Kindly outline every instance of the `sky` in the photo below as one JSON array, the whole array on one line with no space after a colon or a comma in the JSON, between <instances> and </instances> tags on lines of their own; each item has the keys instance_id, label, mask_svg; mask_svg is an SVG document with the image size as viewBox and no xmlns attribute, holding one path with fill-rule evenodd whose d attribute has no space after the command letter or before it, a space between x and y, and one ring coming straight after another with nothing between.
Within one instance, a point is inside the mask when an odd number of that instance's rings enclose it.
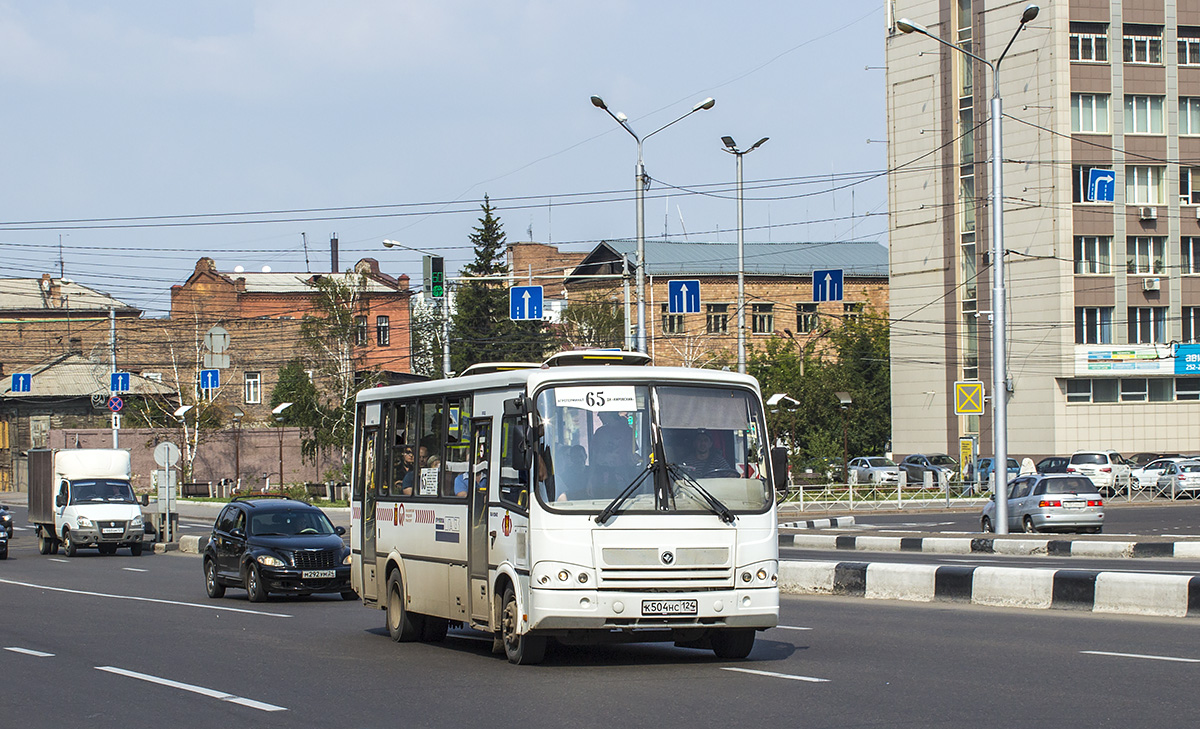
<instances>
[{"instance_id":1,"label":"sky","mask_svg":"<svg viewBox=\"0 0 1200 729\"><path fill-rule=\"evenodd\" d=\"M736 159L723 151L721 136L731 135L744 150L763 136L770 141L744 158L746 241L887 240L883 3L723 2L524 0L365 0L337 3L297 0L0 1L0 278L58 276L60 256L64 275L160 317L169 309L170 286L186 281L201 256L212 257L221 271L329 271L329 237L338 234L340 269L371 256L391 275L407 274L420 286L422 253L443 255L451 274L474 258L469 238L488 194L510 242L533 240L573 251L591 250L600 240L635 237L635 140L588 98L598 94L643 137L713 96L715 107L691 115L643 142L643 160L653 182L645 197L646 236L696 242L736 241ZM383 248L385 238L406 247Z\"/></svg>"}]
</instances>

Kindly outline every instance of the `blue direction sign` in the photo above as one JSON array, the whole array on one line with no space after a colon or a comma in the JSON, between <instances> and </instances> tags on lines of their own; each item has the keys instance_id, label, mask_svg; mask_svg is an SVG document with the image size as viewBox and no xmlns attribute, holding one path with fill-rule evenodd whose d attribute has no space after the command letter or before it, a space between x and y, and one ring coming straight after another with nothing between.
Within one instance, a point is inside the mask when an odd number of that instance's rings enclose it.
<instances>
[{"instance_id":1,"label":"blue direction sign","mask_svg":"<svg viewBox=\"0 0 1200 729\"><path fill-rule=\"evenodd\" d=\"M542 319L543 299L543 286L515 286L510 288L510 319L514 321L537 320Z\"/></svg>"},{"instance_id":2,"label":"blue direction sign","mask_svg":"<svg viewBox=\"0 0 1200 729\"><path fill-rule=\"evenodd\" d=\"M220 371L217 369L200 370L200 381L201 389L209 390L220 388Z\"/></svg>"},{"instance_id":3,"label":"blue direction sign","mask_svg":"<svg viewBox=\"0 0 1200 729\"><path fill-rule=\"evenodd\" d=\"M830 269L828 270L814 270L813 275L813 302L843 301L843 269Z\"/></svg>"},{"instance_id":4,"label":"blue direction sign","mask_svg":"<svg viewBox=\"0 0 1200 729\"><path fill-rule=\"evenodd\" d=\"M700 313L700 280L670 280L668 284L668 295L669 299L668 308L670 314Z\"/></svg>"},{"instance_id":5,"label":"blue direction sign","mask_svg":"<svg viewBox=\"0 0 1200 729\"><path fill-rule=\"evenodd\" d=\"M1095 202L1114 202L1115 186L1115 172L1111 170L1092 168L1089 174L1087 200Z\"/></svg>"},{"instance_id":6,"label":"blue direction sign","mask_svg":"<svg viewBox=\"0 0 1200 729\"><path fill-rule=\"evenodd\" d=\"M110 377L110 391L116 393L130 391L130 374L126 372L113 372Z\"/></svg>"},{"instance_id":7,"label":"blue direction sign","mask_svg":"<svg viewBox=\"0 0 1200 729\"><path fill-rule=\"evenodd\" d=\"M14 393L27 392L31 392L32 374L28 373L13 373L11 380L11 391Z\"/></svg>"}]
</instances>

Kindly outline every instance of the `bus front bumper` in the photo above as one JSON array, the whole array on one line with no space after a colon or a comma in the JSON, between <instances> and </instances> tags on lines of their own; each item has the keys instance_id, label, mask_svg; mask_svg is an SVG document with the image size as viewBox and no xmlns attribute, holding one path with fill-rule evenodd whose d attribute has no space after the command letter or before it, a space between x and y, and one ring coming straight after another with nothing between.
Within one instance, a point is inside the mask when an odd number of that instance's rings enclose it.
<instances>
[{"instance_id":1,"label":"bus front bumper","mask_svg":"<svg viewBox=\"0 0 1200 729\"><path fill-rule=\"evenodd\" d=\"M710 628L737 627L766 629L777 625L779 612L779 593L777 587L672 593L656 593L629 591L564 590L533 589L528 612L528 627L533 630L614 629Z\"/></svg>"}]
</instances>

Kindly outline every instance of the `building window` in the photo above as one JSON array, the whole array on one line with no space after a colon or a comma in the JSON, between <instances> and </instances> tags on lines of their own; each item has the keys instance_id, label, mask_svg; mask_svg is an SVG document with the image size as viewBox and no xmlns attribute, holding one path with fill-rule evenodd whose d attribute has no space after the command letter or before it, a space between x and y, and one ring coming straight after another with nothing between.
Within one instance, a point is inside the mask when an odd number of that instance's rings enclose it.
<instances>
[{"instance_id":1,"label":"building window","mask_svg":"<svg viewBox=\"0 0 1200 729\"><path fill-rule=\"evenodd\" d=\"M1163 96L1125 96L1125 134L1164 134L1163 113Z\"/></svg>"},{"instance_id":2,"label":"building window","mask_svg":"<svg viewBox=\"0 0 1200 729\"><path fill-rule=\"evenodd\" d=\"M1132 205L1157 205L1164 204L1165 199L1163 182L1164 174L1164 168L1160 166L1135 166L1126 166L1126 203Z\"/></svg>"},{"instance_id":3,"label":"building window","mask_svg":"<svg viewBox=\"0 0 1200 729\"><path fill-rule=\"evenodd\" d=\"M866 305L862 302L848 302L843 304L843 322L856 322L860 320Z\"/></svg>"},{"instance_id":4,"label":"building window","mask_svg":"<svg viewBox=\"0 0 1200 729\"><path fill-rule=\"evenodd\" d=\"M729 304L706 304L706 332L709 334L728 334Z\"/></svg>"},{"instance_id":5,"label":"building window","mask_svg":"<svg viewBox=\"0 0 1200 729\"><path fill-rule=\"evenodd\" d=\"M377 316L376 321L376 336L378 346L383 347L389 346L390 342L390 320L388 316Z\"/></svg>"},{"instance_id":6,"label":"building window","mask_svg":"<svg viewBox=\"0 0 1200 729\"><path fill-rule=\"evenodd\" d=\"M1128 343L1133 344L1142 344L1163 343L1167 341L1166 330L1167 307L1129 307L1128 312Z\"/></svg>"},{"instance_id":7,"label":"building window","mask_svg":"<svg viewBox=\"0 0 1200 729\"><path fill-rule=\"evenodd\" d=\"M1127 238L1127 274L1161 275L1164 271L1165 247L1165 238L1140 236Z\"/></svg>"},{"instance_id":8,"label":"building window","mask_svg":"<svg viewBox=\"0 0 1200 729\"><path fill-rule=\"evenodd\" d=\"M1181 97L1179 101L1179 114L1178 119L1180 135L1200 135L1200 97Z\"/></svg>"},{"instance_id":9,"label":"building window","mask_svg":"<svg viewBox=\"0 0 1200 729\"><path fill-rule=\"evenodd\" d=\"M974 175L960 176L960 232L971 232L975 230L975 221L976 203L974 179Z\"/></svg>"},{"instance_id":10,"label":"building window","mask_svg":"<svg viewBox=\"0 0 1200 729\"><path fill-rule=\"evenodd\" d=\"M1112 343L1112 325L1113 307L1076 307L1075 314L1075 344L1107 344Z\"/></svg>"},{"instance_id":11,"label":"building window","mask_svg":"<svg viewBox=\"0 0 1200 729\"><path fill-rule=\"evenodd\" d=\"M1148 380L1149 394L1149 402L1169 402L1174 400L1174 380L1170 378L1157 378Z\"/></svg>"},{"instance_id":12,"label":"building window","mask_svg":"<svg viewBox=\"0 0 1200 729\"><path fill-rule=\"evenodd\" d=\"M1109 96L1105 94L1071 94L1071 105L1072 132L1083 133L1109 133Z\"/></svg>"},{"instance_id":13,"label":"building window","mask_svg":"<svg viewBox=\"0 0 1200 729\"><path fill-rule=\"evenodd\" d=\"M356 346L366 346L368 342L367 316L357 316L355 319L355 340Z\"/></svg>"},{"instance_id":14,"label":"building window","mask_svg":"<svg viewBox=\"0 0 1200 729\"><path fill-rule=\"evenodd\" d=\"M1090 274L1107 275L1111 274L1111 236L1077 236L1074 243L1075 274Z\"/></svg>"},{"instance_id":15,"label":"building window","mask_svg":"<svg viewBox=\"0 0 1200 729\"><path fill-rule=\"evenodd\" d=\"M1143 64L1162 65L1162 28L1158 26L1126 25L1124 29L1123 54L1125 64Z\"/></svg>"},{"instance_id":16,"label":"building window","mask_svg":"<svg viewBox=\"0 0 1200 729\"><path fill-rule=\"evenodd\" d=\"M1181 308L1182 328L1181 338L1183 342L1192 343L1200 342L1200 307L1188 307L1186 306Z\"/></svg>"},{"instance_id":17,"label":"building window","mask_svg":"<svg viewBox=\"0 0 1200 729\"><path fill-rule=\"evenodd\" d=\"M1180 205L1193 205L1200 204L1200 168L1189 168L1185 167L1180 169Z\"/></svg>"},{"instance_id":18,"label":"building window","mask_svg":"<svg viewBox=\"0 0 1200 729\"><path fill-rule=\"evenodd\" d=\"M1122 402L1143 402L1147 400L1147 380L1143 378L1137 378L1135 379L1124 379L1120 381L1120 398Z\"/></svg>"},{"instance_id":19,"label":"building window","mask_svg":"<svg viewBox=\"0 0 1200 729\"><path fill-rule=\"evenodd\" d=\"M661 304L662 324L662 330L663 334L672 335L684 334L684 314L673 314L669 312L669 304Z\"/></svg>"},{"instance_id":20,"label":"building window","mask_svg":"<svg viewBox=\"0 0 1200 729\"><path fill-rule=\"evenodd\" d=\"M800 303L796 305L797 311L797 331L800 333L811 333L816 331L819 320L819 316L817 304L813 303Z\"/></svg>"},{"instance_id":21,"label":"building window","mask_svg":"<svg viewBox=\"0 0 1200 729\"><path fill-rule=\"evenodd\" d=\"M1178 66L1195 66L1200 65L1200 27L1179 26L1177 30L1178 44Z\"/></svg>"},{"instance_id":22,"label":"building window","mask_svg":"<svg viewBox=\"0 0 1200 729\"><path fill-rule=\"evenodd\" d=\"M1118 380L1093 379L1095 380L1082 379L1067 381L1067 403L1114 403L1118 401Z\"/></svg>"},{"instance_id":23,"label":"building window","mask_svg":"<svg viewBox=\"0 0 1200 729\"><path fill-rule=\"evenodd\" d=\"M256 404L261 403L261 372L244 372L245 404Z\"/></svg>"},{"instance_id":24,"label":"building window","mask_svg":"<svg viewBox=\"0 0 1200 729\"><path fill-rule=\"evenodd\" d=\"M1077 62L1108 63L1108 41L1106 24L1088 23L1074 23L1070 24L1069 49L1070 61Z\"/></svg>"},{"instance_id":25,"label":"building window","mask_svg":"<svg viewBox=\"0 0 1200 729\"><path fill-rule=\"evenodd\" d=\"M1093 169L1099 169L1111 173L1111 166L1101 167L1097 167L1090 165L1075 165L1072 169L1072 201L1075 203L1085 203L1096 202L1088 198L1091 173ZM1104 204L1111 204L1105 200Z\"/></svg>"},{"instance_id":26,"label":"building window","mask_svg":"<svg viewBox=\"0 0 1200 729\"><path fill-rule=\"evenodd\" d=\"M962 352L963 366L963 380L969 380L978 379L978 319L974 314L964 314L963 319L963 348Z\"/></svg>"},{"instance_id":27,"label":"building window","mask_svg":"<svg viewBox=\"0 0 1200 729\"><path fill-rule=\"evenodd\" d=\"M1091 380L1067 380L1066 398L1068 403L1084 403L1091 402Z\"/></svg>"},{"instance_id":28,"label":"building window","mask_svg":"<svg viewBox=\"0 0 1200 729\"><path fill-rule=\"evenodd\" d=\"M1179 401L1195 401L1200 400L1200 378L1177 378L1175 384L1175 398Z\"/></svg>"},{"instance_id":29,"label":"building window","mask_svg":"<svg viewBox=\"0 0 1200 729\"><path fill-rule=\"evenodd\" d=\"M752 304L752 334L774 334L773 309L773 304Z\"/></svg>"},{"instance_id":30,"label":"building window","mask_svg":"<svg viewBox=\"0 0 1200 729\"><path fill-rule=\"evenodd\" d=\"M961 246L962 295L964 303L964 310L974 310L975 306L973 302L977 297L977 264L975 240L974 234L963 235Z\"/></svg>"},{"instance_id":31,"label":"building window","mask_svg":"<svg viewBox=\"0 0 1200 729\"><path fill-rule=\"evenodd\" d=\"M1183 237L1181 240L1181 273L1186 275L1189 274L1200 274L1200 237Z\"/></svg>"}]
</instances>

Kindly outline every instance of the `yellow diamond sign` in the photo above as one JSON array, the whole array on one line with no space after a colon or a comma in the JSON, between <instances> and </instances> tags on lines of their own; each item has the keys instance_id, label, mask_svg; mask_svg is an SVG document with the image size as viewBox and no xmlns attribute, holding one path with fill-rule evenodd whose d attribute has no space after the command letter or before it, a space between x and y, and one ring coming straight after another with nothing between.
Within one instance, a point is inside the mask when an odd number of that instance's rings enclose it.
<instances>
[{"instance_id":1,"label":"yellow diamond sign","mask_svg":"<svg viewBox=\"0 0 1200 729\"><path fill-rule=\"evenodd\" d=\"M955 383L955 413L962 415L983 415L984 394L983 383L979 381L960 381Z\"/></svg>"}]
</instances>

